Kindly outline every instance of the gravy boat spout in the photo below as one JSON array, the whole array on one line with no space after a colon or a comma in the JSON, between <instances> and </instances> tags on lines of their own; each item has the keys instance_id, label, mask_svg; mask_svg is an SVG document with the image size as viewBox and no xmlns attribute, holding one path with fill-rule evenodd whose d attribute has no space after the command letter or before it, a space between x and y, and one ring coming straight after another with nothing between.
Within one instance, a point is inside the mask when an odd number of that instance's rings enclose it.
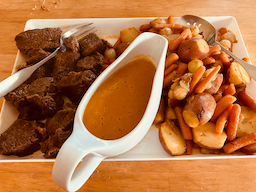
<instances>
[{"instance_id":1,"label":"gravy boat spout","mask_svg":"<svg viewBox=\"0 0 256 192\"><path fill-rule=\"evenodd\" d=\"M163 37L157 34L145 32L138 36L118 58L99 76L86 92L81 101L76 112L73 131L71 135L62 146L56 158L53 168L52 175L54 182L67 191L76 191L83 185L98 166L105 158L121 154L129 150L138 144L146 134L151 126L157 113L161 97L162 91L166 54L168 45L168 41ZM83 116L86 106L96 90L106 79L119 69L124 66L139 55L143 55L150 59L154 64L156 68L149 100L142 118L135 128L126 135L118 139L110 140L101 139L91 134L86 128L83 122Z\"/></svg>"}]
</instances>

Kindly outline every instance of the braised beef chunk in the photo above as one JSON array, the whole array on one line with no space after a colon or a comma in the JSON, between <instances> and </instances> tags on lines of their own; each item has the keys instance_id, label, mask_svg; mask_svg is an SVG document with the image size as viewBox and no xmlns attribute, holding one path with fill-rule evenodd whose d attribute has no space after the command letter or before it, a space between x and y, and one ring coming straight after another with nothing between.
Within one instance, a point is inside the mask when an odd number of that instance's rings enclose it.
<instances>
[{"instance_id":1,"label":"braised beef chunk","mask_svg":"<svg viewBox=\"0 0 256 192\"><path fill-rule=\"evenodd\" d=\"M37 119L35 120L43 119L47 117L51 117L62 107L63 101L61 97L57 91L56 83L52 77L43 77L45 78L40 78L34 81L30 84L26 84L21 86L12 92L8 93L5 97L6 100L11 102L18 110L20 113L20 118L27 119Z\"/></svg>"},{"instance_id":2,"label":"braised beef chunk","mask_svg":"<svg viewBox=\"0 0 256 192\"><path fill-rule=\"evenodd\" d=\"M59 111L47 122L47 126L46 126L48 134L50 135L54 135L57 129L66 130L71 129L73 123L73 119L75 114L75 110L73 109L64 109Z\"/></svg>"},{"instance_id":3,"label":"braised beef chunk","mask_svg":"<svg viewBox=\"0 0 256 192\"><path fill-rule=\"evenodd\" d=\"M88 70L85 71L77 72L72 71L66 76L61 79L62 80L58 82L57 87L59 91L69 97L70 100L74 102L78 102L81 99L85 92L97 77L92 71Z\"/></svg>"},{"instance_id":4,"label":"braised beef chunk","mask_svg":"<svg viewBox=\"0 0 256 192\"><path fill-rule=\"evenodd\" d=\"M43 29L39 29L29 30L22 32L15 37L16 44L18 48L22 53L27 54L29 50L36 49L43 49L43 50L51 52L57 48L60 44L60 39L62 31L60 28L45 28Z\"/></svg>"},{"instance_id":5,"label":"braised beef chunk","mask_svg":"<svg viewBox=\"0 0 256 192\"><path fill-rule=\"evenodd\" d=\"M23 84L21 85L17 88L11 92L10 92L6 95L4 96L5 100L6 100L12 103L13 106L19 111L23 110L24 107L28 105L28 103L25 97L26 93L25 91L25 87L30 86L26 84Z\"/></svg>"},{"instance_id":6,"label":"braised beef chunk","mask_svg":"<svg viewBox=\"0 0 256 192\"><path fill-rule=\"evenodd\" d=\"M80 56L80 54L78 53L73 52L69 51L65 51L67 52L62 52L56 55L55 58L54 68L53 70L52 77L53 77L58 81L60 80L70 72L75 70L76 63Z\"/></svg>"},{"instance_id":7,"label":"braised beef chunk","mask_svg":"<svg viewBox=\"0 0 256 192\"><path fill-rule=\"evenodd\" d=\"M63 42L65 45L67 50L74 52L78 52L80 51L80 47L78 42L76 38L72 35L73 36L70 36L64 39Z\"/></svg>"},{"instance_id":8,"label":"braised beef chunk","mask_svg":"<svg viewBox=\"0 0 256 192\"><path fill-rule=\"evenodd\" d=\"M93 54L90 56L85 57L77 62L77 70L80 71L90 70L96 74L97 75L101 73L102 67L104 63L104 56L101 54L97 52L98 53Z\"/></svg>"},{"instance_id":9,"label":"braised beef chunk","mask_svg":"<svg viewBox=\"0 0 256 192\"><path fill-rule=\"evenodd\" d=\"M26 64L29 65L35 64L36 63L45 58L49 55L51 54L51 53L44 50L40 48L36 49L33 49L29 50L27 54L28 54L29 58L29 59L26 60Z\"/></svg>"},{"instance_id":10,"label":"braised beef chunk","mask_svg":"<svg viewBox=\"0 0 256 192\"><path fill-rule=\"evenodd\" d=\"M91 33L86 36L79 42L80 44L82 55L85 56L91 55L92 53L97 52L103 53L105 49L105 44L102 39L99 38L96 34L92 33Z\"/></svg>"},{"instance_id":11,"label":"braised beef chunk","mask_svg":"<svg viewBox=\"0 0 256 192\"><path fill-rule=\"evenodd\" d=\"M35 121L29 121L18 119L0 136L0 154L5 155L10 155L25 156L31 154L36 151L40 149L40 143L45 136L46 132L46 129L40 124L39 124Z\"/></svg>"},{"instance_id":12,"label":"braised beef chunk","mask_svg":"<svg viewBox=\"0 0 256 192\"><path fill-rule=\"evenodd\" d=\"M55 116L47 123L47 131L49 135L49 138L43 142L41 146L41 151L46 154L45 155L46 158L52 158L56 157L57 153L58 153L59 149L66 140L70 135L72 133L72 129L73 121L75 114L75 110L71 109L64 109L66 110L61 110L57 112Z\"/></svg>"}]
</instances>

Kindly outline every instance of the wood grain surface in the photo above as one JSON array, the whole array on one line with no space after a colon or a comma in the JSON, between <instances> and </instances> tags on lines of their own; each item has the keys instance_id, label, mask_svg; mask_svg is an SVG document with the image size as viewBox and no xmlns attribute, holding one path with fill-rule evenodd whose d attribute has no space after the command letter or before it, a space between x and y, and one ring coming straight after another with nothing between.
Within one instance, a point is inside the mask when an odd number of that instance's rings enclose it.
<instances>
[{"instance_id":1,"label":"wood grain surface","mask_svg":"<svg viewBox=\"0 0 256 192\"><path fill-rule=\"evenodd\" d=\"M201 16L234 16L237 20L249 54L252 62L256 63L256 40L255 36L256 28L255 20L256 16L256 5L255 0L196 0L192 1L186 0L81 0L18 0L12 1L0 0L0 80L2 80L11 74L12 69L17 53L17 49L13 38L24 29L25 24L28 19L78 18L145 17L155 17L172 15L177 17L186 14L193 14ZM156 161L102 162L86 183L79 191L99 192L108 191L133 192L140 191L167 192L171 191L194 192L202 191L219 192L251 192L256 191L256 159L253 158L249 159L196 160L180 161ZM8 192L17 191L49 191L57 192L65 191L60 188L52 181L51 174L53 163L0 163L0 191ZM1 107L4 98L0 98L0 105Z\"/></svg>"}]
</instances>

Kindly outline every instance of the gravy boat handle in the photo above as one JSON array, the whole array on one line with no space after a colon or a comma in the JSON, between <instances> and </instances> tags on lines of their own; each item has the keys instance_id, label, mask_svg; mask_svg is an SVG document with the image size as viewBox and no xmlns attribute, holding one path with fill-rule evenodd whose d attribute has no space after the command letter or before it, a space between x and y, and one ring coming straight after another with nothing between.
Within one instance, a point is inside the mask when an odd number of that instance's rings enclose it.
<instances>
[{"instance_id":1,"label":"gravy boat handle","mask_svg":"<svg viewBox=\"0 0 256 192\"><path fill-rule=\"evenodd\" d=\"M64 189L71 191L76 191L83 186L85 182L91 175L102 161L106 158L94 152L93 153L93 149L84 149L79 142L75 141L75 139L71 139L69 138L63 145L56 158L53 168L52 174L52 178L54 182ZM82 148L78 148L79 144Z\"/></svg>"}]
</instances>

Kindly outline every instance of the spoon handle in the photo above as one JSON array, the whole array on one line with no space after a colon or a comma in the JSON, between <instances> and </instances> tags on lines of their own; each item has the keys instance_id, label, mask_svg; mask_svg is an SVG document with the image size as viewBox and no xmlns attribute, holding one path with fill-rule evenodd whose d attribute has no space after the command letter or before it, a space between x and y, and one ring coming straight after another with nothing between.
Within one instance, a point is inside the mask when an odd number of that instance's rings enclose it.
<instances>
[{"instance_id":1,"label":"spoon handle","mask_svg":"<svg viewBox=\"0 0 256 192\"><path fill-rule=\"evenodd\" d=\"M38 68L51 59L60 51L61 47L58 47L55 51L45 58L37 63L29 67L23 69L17 72L0 82L0 98L4 96L15 89L27 80L37 68Z\"/></svg>"},{"instance_id":2,"label":"spoon handle","mask_svg":"<svg viewBox=\"0 0 256 192\"><path fill-rule=\"evenodd\" d=\"M215 44L218 44L221 48L221 50L230 56L241 65L243 66L243 67L246 71L251 77L252 78L255 80L256 80L256 66L246 62L238 57L234 54L221 45L219 42L215 42Z\"/></svg>"}]
</instances>

